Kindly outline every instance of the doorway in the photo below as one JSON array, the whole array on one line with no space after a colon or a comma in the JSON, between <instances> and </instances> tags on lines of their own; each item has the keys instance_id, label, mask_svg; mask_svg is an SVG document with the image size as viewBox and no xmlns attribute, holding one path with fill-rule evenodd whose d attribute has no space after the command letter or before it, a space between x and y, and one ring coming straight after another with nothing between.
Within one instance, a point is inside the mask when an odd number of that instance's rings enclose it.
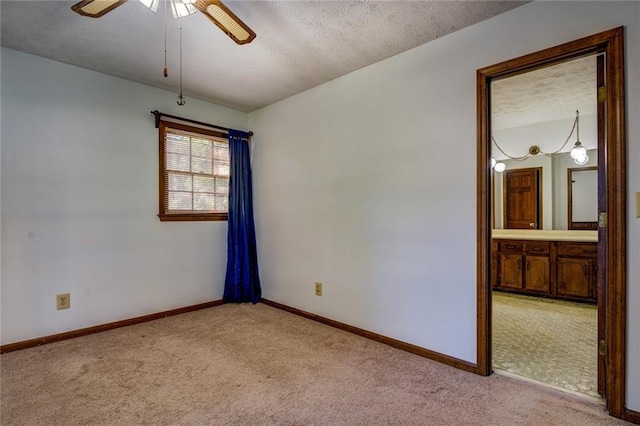
<instances>
[{"instance_id":1,"label":"doorway","mask_svg":"<svg viewBox=\"0 0 640 426\"><path fill-rule=\"evenodd\" d=\"M492 141L491 155L496 161L492 175L492 184L503 189L494 194L494 214L498 219L492 231L492 245L495 249L497 274L492 275L492 366L496 372L516 375L575 395L599 400L598 367L597 277L594 273L597 255L597 229L573 232L570 219L575 212L574 220L597 217L598 179L581 179L589 167L596 176L599 144L597 95L599 56L590 55L493 81L490 88ZM568 174L577 180L575 184L567 179Z\"/></svg>"},{"instance_id":2,"label":"doorway","mask_svg":"<svg viewBox=\"0 0 640 426\"><path fill-rule=\"evenodd\" d=\"M491 124L490 89L492 81L588 55L605 53L603 85L598 94L605 109L603 124L599 127L604 133L604 143L600 154L603 183L599 196L597 275L597 293L602 306L598 322L602 328L598 348L600 356L604 361L603 366L604 397L610 414L617 417L624 417L626 376L624 359L626 347L625 332L626 265L625 261L626 245L625 199L626 185L624 78L624 67L623 28L617 28L478 70L477 74L478 118L478 174L477 178L478 258L478 279L477 308L478 312L477 347L477 373L487 375L491 374L491 326L491 256L491 161L490 152Z\"/></svg>"}]
</instances>

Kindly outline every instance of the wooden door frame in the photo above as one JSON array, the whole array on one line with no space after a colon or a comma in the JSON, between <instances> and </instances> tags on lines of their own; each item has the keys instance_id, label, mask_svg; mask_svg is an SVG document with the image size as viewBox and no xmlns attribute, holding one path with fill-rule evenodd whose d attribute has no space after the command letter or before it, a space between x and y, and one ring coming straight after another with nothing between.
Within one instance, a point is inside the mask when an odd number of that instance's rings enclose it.
<instances>
[{"instance_id":1,"label":"wooden door frame","mask_svg":"<svg viewBox=\"0 0 640 426\"><path fill-rule=\"evenodd\" d=\"M489 198L491 177L490 156L490 86L491 80L513 75L583 56L604 52L606 56L606 141L605 165L608 223L606 229L606 259L605 264L607 279L605 284L606 340L607 364L606 371L606 402L608 411L614 417L625 418L626 368L625 364L626 348L626 129L624 63L624 27L619 27L477 70L477 308L477 374L491 375L491 287L489 278L491 267L491 202Z\"/></svg>"}]
</instances>

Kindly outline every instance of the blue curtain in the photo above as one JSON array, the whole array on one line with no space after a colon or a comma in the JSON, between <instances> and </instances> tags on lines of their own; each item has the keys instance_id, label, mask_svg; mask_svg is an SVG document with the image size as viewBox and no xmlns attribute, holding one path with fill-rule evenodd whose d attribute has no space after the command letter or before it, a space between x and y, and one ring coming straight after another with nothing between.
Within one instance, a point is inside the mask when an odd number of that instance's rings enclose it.
<instances>
[{"instance_id":1,"label":"blue curtain","mask_svg":"<svg viewBox=\"0 0 640 426\"><path fill-rule=\"evenodd\" d=\"M238 303L247 302L258 303L261 297L261 292L257 256L252 197L252 183L248 137L247 133L230 129L229 134L230 170L228 224L228 254L224 293L223 298L224 302Z\"/></svg>"}]
</instances>

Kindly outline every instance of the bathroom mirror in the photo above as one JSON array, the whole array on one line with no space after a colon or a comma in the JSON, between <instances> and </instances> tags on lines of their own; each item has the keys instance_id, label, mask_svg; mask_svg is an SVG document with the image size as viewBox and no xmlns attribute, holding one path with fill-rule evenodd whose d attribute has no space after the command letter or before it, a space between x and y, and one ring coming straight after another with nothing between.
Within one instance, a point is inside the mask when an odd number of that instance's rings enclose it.
<instances>
[{"instance_id":1,"label":"bathroom mirror","mask_svg":"<svg viewBox=\"0 0 640 426\"><path fill-rule=\"evenodd\" d=\"M572 168L568 169L567 179L568 197L568 215L569 221L568 228L575 230L597 230L598 209L597 200L597 167L587 167L585 168Z\"/></svg>"}]
</instances>

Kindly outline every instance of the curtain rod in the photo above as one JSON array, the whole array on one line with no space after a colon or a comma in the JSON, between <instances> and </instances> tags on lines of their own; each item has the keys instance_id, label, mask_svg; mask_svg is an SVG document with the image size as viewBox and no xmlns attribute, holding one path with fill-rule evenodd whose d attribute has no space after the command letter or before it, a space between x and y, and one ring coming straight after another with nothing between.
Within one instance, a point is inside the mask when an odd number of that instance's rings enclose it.
<instances>
[{"instance_id":1,"label":"curtain rod","mask_svg":"<svg viewBox=\"0 0 640 426\"><path fill-rule=\"evenodd\" d=\"M202 122L181 117L159 112L158 110L150 111L155 117L155 127L158 128L161 120L162 116L169 118L176 119L182 121L191 123L224 131L227 132L232 129L212 124ZM247 132L249 136L254 136L252 131Z\"/></svg>"}]
</instances>

